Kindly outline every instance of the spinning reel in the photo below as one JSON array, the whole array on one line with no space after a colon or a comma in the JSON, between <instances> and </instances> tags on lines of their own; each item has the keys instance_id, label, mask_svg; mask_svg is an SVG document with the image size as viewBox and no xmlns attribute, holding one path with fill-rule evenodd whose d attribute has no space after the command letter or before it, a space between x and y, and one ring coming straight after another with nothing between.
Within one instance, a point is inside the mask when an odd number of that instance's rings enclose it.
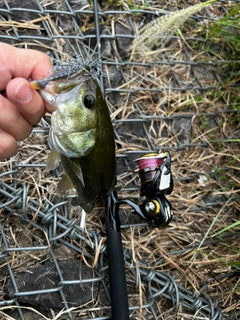
<instances>
[{"instance_id":1,"label":"spinning reel","mask_svg":"<svg viewBox=\"0 0 240 320\"><path fill-rule=\"evenodd\" d=\"M118 199L115 191L109 195L112 199L106 202L106 208L107 216L113 224L117 225L114 221L119 206L124 203L129 205L134 211L134 213L138 214L151 225L155 227L166 227L170 222L172 218L172 212L170 203L165 196L171 193L173 188L173 180L171 172L171 158L169 152L159 154L155 153L147 154L137 159L137 161L141 183L140 192L140 196L145 198L142 204L139 205L129 199Z\"/></svg>"}]
</instances>

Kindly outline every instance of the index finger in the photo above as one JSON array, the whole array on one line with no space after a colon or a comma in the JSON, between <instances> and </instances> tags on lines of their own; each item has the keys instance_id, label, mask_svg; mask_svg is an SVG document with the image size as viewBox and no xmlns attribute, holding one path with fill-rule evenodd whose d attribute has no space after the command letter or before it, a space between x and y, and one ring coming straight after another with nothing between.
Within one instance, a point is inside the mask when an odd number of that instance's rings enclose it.
<instances>
[{"instance_id":1,"label":"index finger","mask_svg":"<svg viewBox=\"0 0 240 320\"><path fill-rule=\"evenodd\" d=\"M4 43L0 43L0 49L1 53L0 58L0 68L1 78L0 87L0 91L5 90L8 82L13 78L17 77L21 77L27 79L31 78L31 79L35 80L39 79L43 77L52 69L52 65L50 59L47 55L42 52L36 50L28 49L23 49L14 47L10 45Z\"/></svg>"}]
</instances>

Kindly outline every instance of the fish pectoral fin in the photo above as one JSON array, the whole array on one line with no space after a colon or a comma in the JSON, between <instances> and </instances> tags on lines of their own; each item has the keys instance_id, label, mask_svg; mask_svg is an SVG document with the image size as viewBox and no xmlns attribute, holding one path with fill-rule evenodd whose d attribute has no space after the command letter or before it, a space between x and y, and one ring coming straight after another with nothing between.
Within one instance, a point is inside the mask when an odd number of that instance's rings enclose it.
<instances>
[{"instance_id":1,"label":"fish pectoral fin","mask_svg":"<svg viewBox=\"0 0 240 320\"><path fill-rule=\"evenodd\" d=\"M77 198L72 199L71 204L74 206L81 206L82 209L87 213L93 212L92 211L94 208L94 203L86 203L82 202L80 198L79 197L75 197Z\"/></svg>"},{"instance_id":2,"label":"fish pectoral fin","mask_svg":"<svg viewBox=\"0 0 240 320\"><path fill-rule=\"evenodd\" d=\"M76 163L72 161L71 160L72 164L72 169L76 175L82 183L83 187L85 187L84 179L81 166L79 166L81 165Z\"/></svg>"},{"instance_id":3,"label":"fish pectoral fin","mask_svg":"<svg viewBox=\"0 0 240 320\"><path fill-rule=\"evenodd\" d=\"M55 169L59 166L60 158L60 154L54 149L52 149L47 159L46 168L47 171L51 171Z\"/></svg>"},{"instance_id":4,"label":"fish pectoral fin","mask_svg":"<svg viewBox=\"0 0 240 320\"><path fill-rule=\"evenodd\" d=\"M64 175L59 182L57 186L57 193L60 195L66 192L71 190L71 189L75 188L69 176L68 175Z\"/></svg>"}]
</instances>

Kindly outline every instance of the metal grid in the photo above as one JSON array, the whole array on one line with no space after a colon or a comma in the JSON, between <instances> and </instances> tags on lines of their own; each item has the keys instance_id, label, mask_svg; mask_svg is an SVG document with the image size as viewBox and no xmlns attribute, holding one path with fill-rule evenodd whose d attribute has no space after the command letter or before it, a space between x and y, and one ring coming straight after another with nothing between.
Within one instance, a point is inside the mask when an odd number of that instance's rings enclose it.
<instances>
[{"instance_id":1,"label":"metal grid","mask_svg":"<svg viewBox=\"0 0 240 320\"><path fill-rule=\"evenodd\" d=\"M32 185L25 181L21 181L21 173L31 168L42 170L45 166L45 162L29 163L13 161L2 163L0 187L0 208L6 219L0 228L1 240L1 270L6 276L6 282L1 285L13 287L8 299L4 293L0 301L0 310L17 319L29 319L29 311L34 320L42 317L36 313L38 306L33 304L35 311L24 308L31 306L27 301L33 296L42 297L46 294L59 292L61 304L56 310L49 310L48 317L52 311L52 317L57 314L60 319L110 319L106 250L103 230L92 227L84 231L79 225L79 217L71 218L72 212L69 206L69 198L55 204L44 197L31 197ZM145 15L151 21L158 13L148 9L110 10L103 11L95 1L92 7L88 2L74 1L10 1L2 0L0 4L0 15L3 21L17 21L24 20L28 21L41 18L39 24L42 29L22 29L12 26L7 33L0 31L0 41L18 45L28 43L27 47L45 51L56 60L62 60L57 48L63 47L76 38L87 43L101 37L102 47L105 51L103 70L117 75L119 81L114 89L111 84L104 80L105 93L110 104L119 99L121 95L131 98L140 90L157 96L159 100L169 91L183 93L187 91L204 94L218 88L222 78L214 71L211 80L203 83L199 75L200 69L206 70L216 68L222 61L194 61L185 45L183 58L174 60L166 51L162 60L152 63L135 62L126 59L120 49L119 41L123 42L122 47L127 48L136 33L131 17ZM148 261L143 261L139 264L135 264L131 251L125 247L124 254L126 268L132 272L127 274L129 295L133 302L130 303L131 319L159 319L163 316L157 305L160 298L169 301L169 306L175 313L182 307L197 318L224 319L221 309L207 294L205 283L198 294L193 290L185 289L169 274L162 269L160 273L154 269L146 269ZM160 151L160 147L149 128L153 126L166 128L177 121L181 122L183 117L191 122L195 116L194 112L181 113L175 112L167 118L164 114L168 107L167 103L162 105L163 115L146 112L139 103L134 103L134 113L124 117L123 112L114 117L113 123L118 144L117 163L119 176L130 181L120 192L121 196L131 195L136 198L139 187L135 172L125 173L134 168L132 161L144 153ZM33 257L30 267L42 260L50 260L58 280L53 286L34 290L25 290L20 285L17 274L27 268L28 264L25 260L21 268L21 258ZM172 70L172 79L170 85L145 88L120 85L129 82L125 71L131 67L150 69L153 64L163 68L167 64ZM56 249L60 247L69 249L73 255L80 255L90 260L93 255L96 259L93 274L85 279L66 279L61 270ZM92 21L97 17L101 25L109 16L113 21L122 17L127 20L132 29L129 33L119 32L97 26L92 32L84 34L82 18ZM93 298L91 303L69 304L65 289L73 284L88 284ZM188 148L208 148L209 144L203 139L192 141L176 135L175 139L164 145L164 149L180 153ZM35 241L29 241L25 246L19 244L11 229L11 223L17 220L22 230ZM33 132L40 140L46 138L50 125L47 116ZM217 120L224 113L235 113L230 103L226 109L203 113L205 118ZM186 65L191 75L188 81L183 81L173 67ZM213 207L225 202L222 197L200 207L193 207L191 211L200 211L209 206ZM184 181L191 182L200 172L189 172L188 176L175 175L175 181ZM194 16L196 21L210 20L214 19L208 9L204 9L201 14ZM145 301L141 306L138 299L133 297L139 294L139 285L145 288L147 292ZM137 136L136 129L143 140L142 149L133 148ZM186 253L195 246L188 246L187 248L170 252L168 254ZM146 224L130 222L133 228L149 228ZM160 268L166 259L160 256L156 261L156 265ZM187 204L181 204L177 211L184 212L187 208ZM221 0L222 13L226 13L225 2ZM128 230L130 226L129 222L121 226L124 230ZM98 287L100 294L94 296L94 286ZM57 22L55 30L49 16ZM237 137L226 136L223 140L230 140ZM19 254L18 262L14 260L14 254ZM173 37L174 41L181 41L181 37ZM34 231L38 229L38 237L34 236ZM67 31L67 25L70 25L71 31ZM64 307L61 315L57 312ZM130 144L130 148L126 148L126 142ZM112 117L115 110L111 109Z\"/></svg>"}]
</instances>

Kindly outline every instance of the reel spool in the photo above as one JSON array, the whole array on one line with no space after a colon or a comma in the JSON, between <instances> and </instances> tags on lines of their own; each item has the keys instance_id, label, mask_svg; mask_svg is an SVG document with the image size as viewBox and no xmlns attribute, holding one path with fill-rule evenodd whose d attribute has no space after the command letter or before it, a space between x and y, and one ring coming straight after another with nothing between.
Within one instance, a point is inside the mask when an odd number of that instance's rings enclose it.
<instances>
[{"instance_id":1,"label":"reel spool","mask_svg":"<svg viewBox=\"0 0 240 320\"><path fill-rule=\"evenodd\" d=\"M170 154L167 152L158 154L156 153L150 153L145 155L141 157L136 160L138 165L139 171L139 175L141 182L140 196L147 196L158 191L168 194L172 193L173 185L173 181L171 173L171 161Z\"/></svg>"}]
</instances>

